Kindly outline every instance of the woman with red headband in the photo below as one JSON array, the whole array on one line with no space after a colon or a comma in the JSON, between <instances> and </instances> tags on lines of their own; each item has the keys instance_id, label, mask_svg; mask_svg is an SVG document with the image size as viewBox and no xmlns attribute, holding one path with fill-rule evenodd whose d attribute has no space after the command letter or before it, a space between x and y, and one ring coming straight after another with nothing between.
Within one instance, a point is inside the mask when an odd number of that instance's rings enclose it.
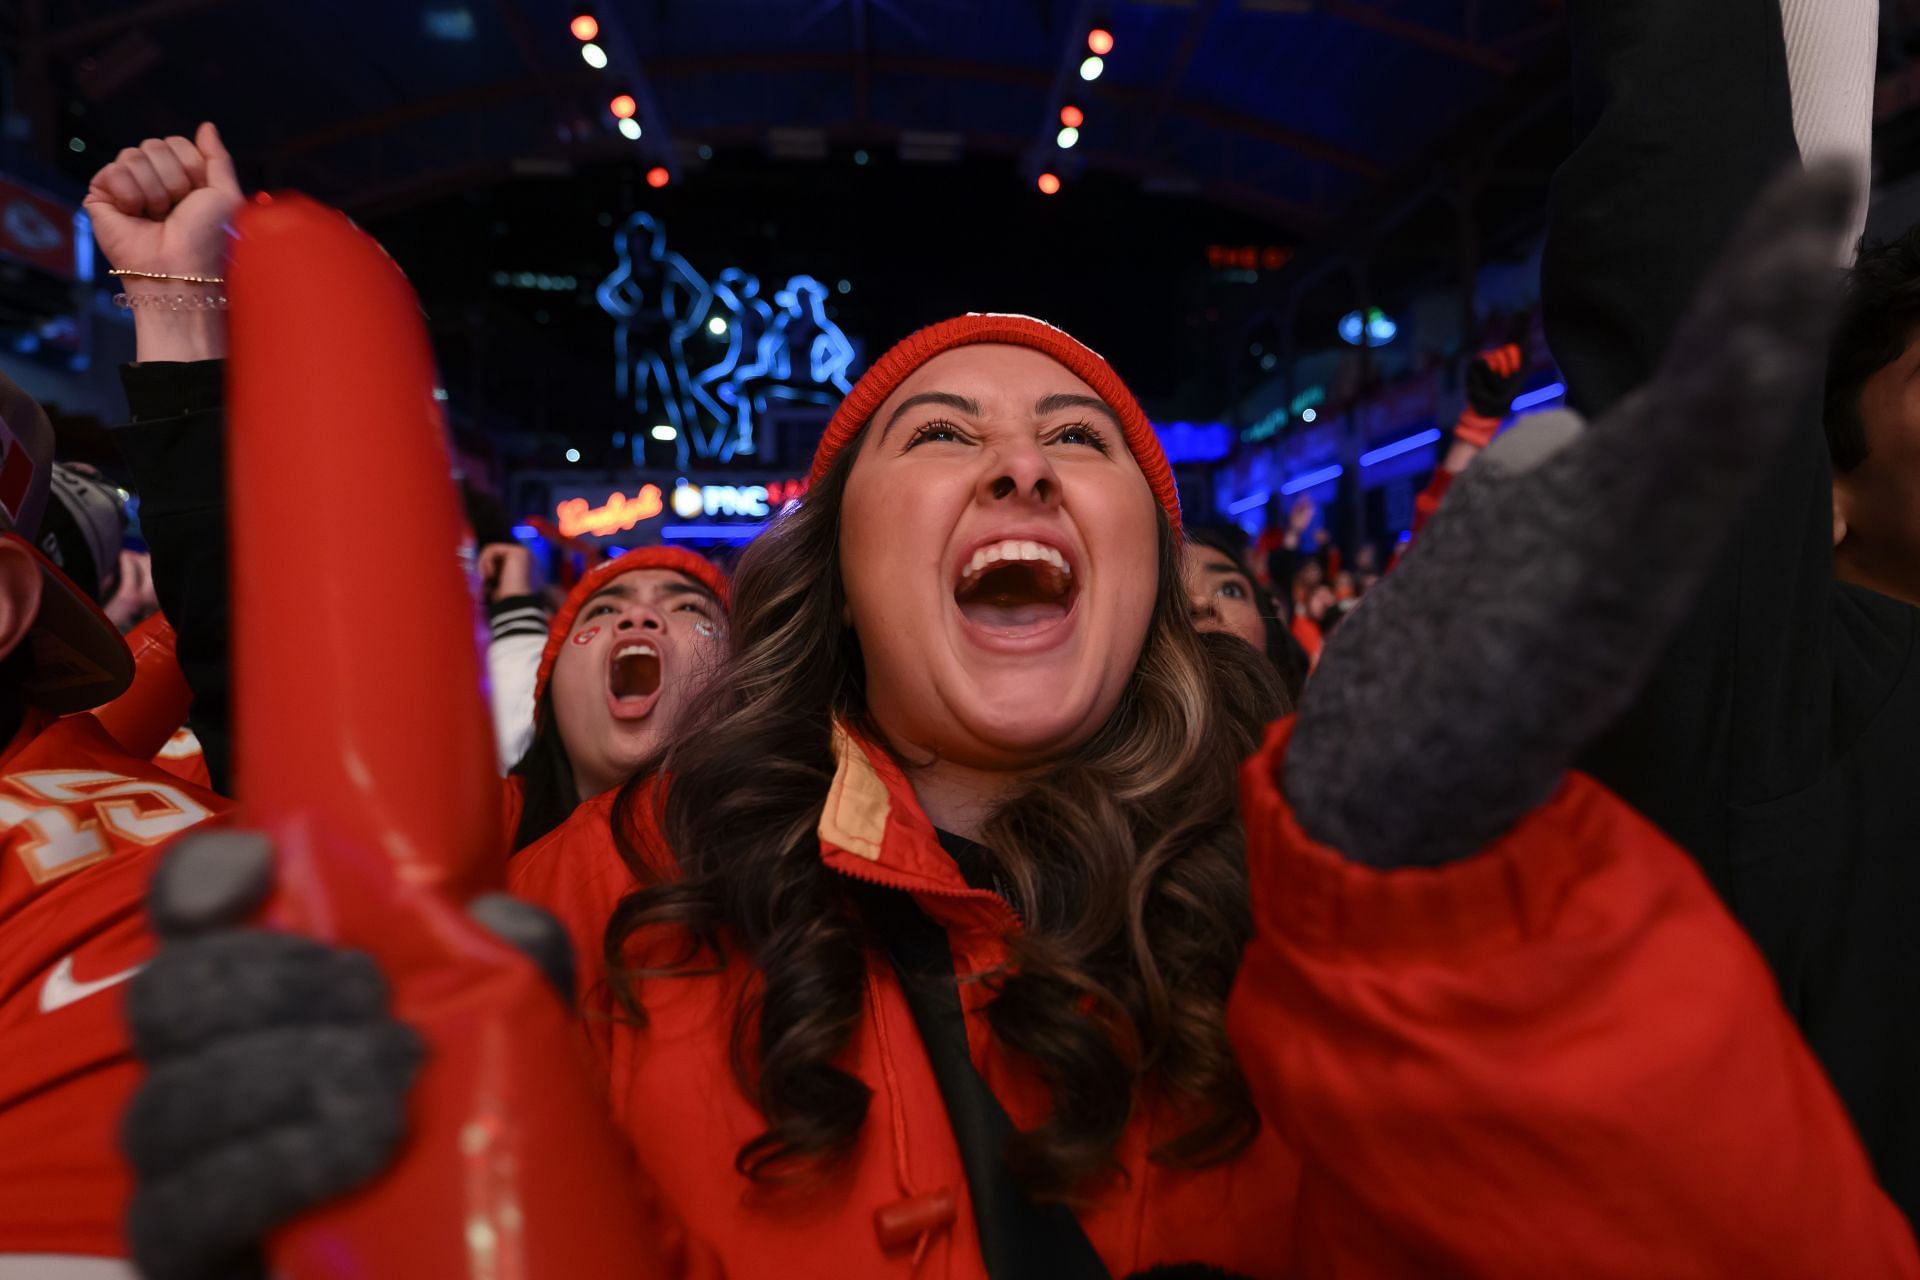
<instances>
[{"instance_id":1,"label":"woman with red headband","mask_svg":"<svg viewBox=\"0 0 1920 1280\"><path fill-rule=\"evenodd\" d=\"M1825 265L1846 215L1845 181L1826 173L1784 184L1761 208L1677 338L1659 384L1583 433L1566 420L1505 436L1460 483L1421 543L1334 638L1297 716L1261 731L1282 709L1257 653L1188 623L1173 476L1136 401L1103 360L1061 331L1022 316L965 316L916 333L873 365L827 428L807 502L746 552L735 580L732 655L655 775L593 799L513 865L517 891L559 915L584 959L583 1027L636 1158L688 1229L731 1276L1482 1275L1917 1275L1920 1258L1752 949L1682 853L1567 762L1634 690L1716 550L1709 531L1748 495L1817 368L1829 306ZM273 1170L266 1137L197 1128L129 1129L150 1219L167 1205L171 1272L212 1269L251 1243L223 1220L182 1220L213 1167ZM215 1079L219 1036L150 1076L138 1112L186 1116ZM395 1083L312 1081L325 1106L291 1087L272 1136L353 1123L350 1093ZM172 943L133 992L134 1006L191 996L192 956L218 933ZM1622 576L1649 545L1667 549L1660 590ZM360 1177L300 1171L298 1203L313 1203ZM330 1037L391 1037L391 1019L329 1022ZM288 1051L288 1082L316 1070Z\"/></svg>"},{"instance_id":2,"label":"woman with red headband","mask_svg":"<svg viewBox=\"0 0 1920 1280\"><path fill-rule=\"evenodd\" d=\"M701 555L676 547L645 547L609 559L581 576L551 620L535 678L533 738L506 780L507 822L512 848L521 850L559 826L580 802L618 787L663 750L676 724L698 698L706 680L725 653L729 583L723 571Z\"/></svg>"}]
</instances>

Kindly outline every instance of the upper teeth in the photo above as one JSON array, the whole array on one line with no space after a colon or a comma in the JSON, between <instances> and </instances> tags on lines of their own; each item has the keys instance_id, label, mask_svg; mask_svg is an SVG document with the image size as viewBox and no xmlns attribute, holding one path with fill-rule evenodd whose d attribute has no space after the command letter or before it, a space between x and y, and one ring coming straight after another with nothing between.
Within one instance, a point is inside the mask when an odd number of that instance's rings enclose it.
<instances>
[{"instance_id":1,"label":"upper teeth","mask_svg":"<svg viewBox=\"0 0 1920 1280\"><path fill-rule=\"evenodd\" d=\"M638 643L629 643L618 648L613 656L616 660L630 656L657 656L656 650L650 644Z\"/></svg>"},{"instance_id":2,"label":"upper teeth","mask_svg":"<svg viewBox=\"0 0 1920 1280\"><path fill-rule=\"evenodd\" d=\"M1017 561L1036 561L1046 563L1070 575L1071 569L1063 555L1055 549L1032 541L1008 540L977 549L962 576L971 577L998 563Z\"/></svg>"}]
</instances>

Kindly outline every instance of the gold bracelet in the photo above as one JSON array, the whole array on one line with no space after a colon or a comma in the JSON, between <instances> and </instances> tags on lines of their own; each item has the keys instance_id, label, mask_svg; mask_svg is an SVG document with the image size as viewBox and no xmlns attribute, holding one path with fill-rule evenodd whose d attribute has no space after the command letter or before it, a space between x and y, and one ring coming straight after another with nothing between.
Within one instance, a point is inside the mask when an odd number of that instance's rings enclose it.
<instances>
[{"instance_id":1,"label":"gold bracelet","mask_svg":"<svg viewBox=\"0 0 1920 1280\"><path fill-rule=\"evenodd\" d=\"M107 274L123 278L133 278L196 284L225 284L224 277L214 276L184 275L152 272L129 269L107 268Z\"/></svg>"}]
</instances>

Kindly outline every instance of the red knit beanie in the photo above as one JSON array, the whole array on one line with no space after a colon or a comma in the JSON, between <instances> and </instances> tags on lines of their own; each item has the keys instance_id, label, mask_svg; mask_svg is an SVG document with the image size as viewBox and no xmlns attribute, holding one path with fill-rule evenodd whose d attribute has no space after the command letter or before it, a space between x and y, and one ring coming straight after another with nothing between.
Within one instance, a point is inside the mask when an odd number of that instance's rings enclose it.
<instances>
[{"instance_id":1,"label":"red knit beanie","mask_svg":"<svg viewBox=\"0 0 1920 1280\"><path fill-rule=\"evenodd\" d=\"M535 699L536 707L545 694L558 654L571 630L578 613L588 599L613 580L626 574L646 570L668 570L682 574L712 592L726 609L730 609L730 582L724 571L706 558L686 549L662 546L652 546L633 549L599 564L582 576L551 619L548 635L536 674Z\"/></svg>"},{"instance_id":2,"label":"red knit beanie","mask_svg":"<svg viewBox=\"0 0 1920 1280\"><path fill-rule=\"evenodd\" d=\"M1089 385L1116 414L1134 458L1177 534L1182 523L1175 477L1149 421L1128 388L1102 357L1058 328L1031 317L996 313L971 313L925 327L892 347L860 378L831 419L814 456L810 484L819 484L837 457L891 395L915 370L943 352L970 344L995 343L1028 347L1051 357Z\"/></svg>"}]
</instances>

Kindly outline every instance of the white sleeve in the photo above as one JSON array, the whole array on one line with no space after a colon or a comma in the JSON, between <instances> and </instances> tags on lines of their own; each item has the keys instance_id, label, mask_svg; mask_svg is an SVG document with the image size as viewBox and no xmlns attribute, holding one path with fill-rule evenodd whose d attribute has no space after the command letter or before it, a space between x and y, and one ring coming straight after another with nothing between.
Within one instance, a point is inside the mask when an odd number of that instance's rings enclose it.
<instances>
[{"instance_id":1,"label":"white sleeve","mask_svg":"<svg viewBox=\"0 0 1920 1280\"><path fill-rule=\"evenodd\" d=\"M493 617L487 656L490 707L495 733L501 773L505 775L527 750L534 732L534 690L537 670L546 639L544 612L529 608Z\"/></svg>"},{"instance_id":2,"label":"white sleeve","mask_svg":"<svg viewBox=\"0 0 1920 1280\"><path fill-rule=\"evenodd\" d=\"M1854 158L1859 165L1860 202L1846 248L1849 261L1865 225L1870 171L1880 0L1780 0L1796 138L1803 160L1836 155Z\"/></svg>"}]
</instances>

